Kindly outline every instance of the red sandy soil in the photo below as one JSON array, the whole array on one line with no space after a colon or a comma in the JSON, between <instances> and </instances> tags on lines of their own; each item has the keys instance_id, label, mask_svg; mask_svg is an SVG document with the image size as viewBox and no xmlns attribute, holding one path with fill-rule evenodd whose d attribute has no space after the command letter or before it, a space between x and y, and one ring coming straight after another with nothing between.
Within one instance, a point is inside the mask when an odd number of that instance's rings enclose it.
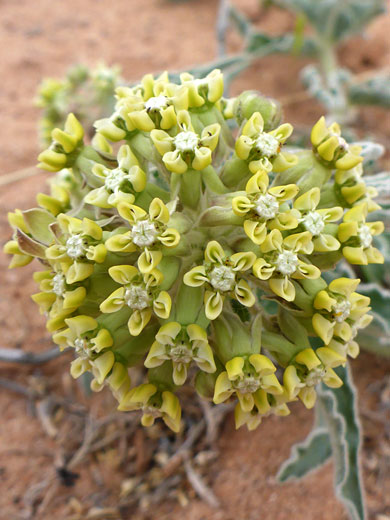
<instances>
[{"instance_id":1,"label":"red sandy soil","mask_svg":"<svg viewBox=\"0 0 390 520\"><path fill-rule=\"evenodd\" d=\"M94 0L55 2L51 0L0 0L0 55L3 71L0 86L0 172L5 173L33 165L37 154L37 119L40 113L31 104L41 78L49 76L62 77L66 69L75 62L121 64L123 78L136 79L148 72L165 69L178 70L213 59L216 49L214 29L218 2L209 0L178 2L163 0L117 0L113 2ZM216 511L195 498L184 510L178 503L167 502L149 512L130 514L129 519L175 520L184 517L189 520L341 520L346 518L343 509L334 497L332 485L332 468L330 464L298 483L278 485L274 477L278 468L288 455L293 444L305 437L311 426L312 414L297 404L288 418L268 418L255 432L235 431L231 416L227 419L218 443L220 457L210 468L209 481L222 506ZM0 394L0 520L21 520L27 518L23 513L26 490L42 480L54 463L54 444L42 430L40 422L32 416L27 399L3 388ZM383 520L390 517L390 461L389 430L385 428L386 412L390 404L389 392L378 392L375 383L389 377L390 363L363 353L353 365L355 378L360 391L360 408L364 430L363 465L370 519ZM6 269L8 260L0 254L0 317L2 346L37 351L50 347L50 338L44 327L44 321L28 296L37 289L31 278L33 267L10 271ZM313 101L294 102L294 95L303 91L297 74L307 60L281 56L263 58L234 83L234 91L255 88L277 98L290 99L285 108L285 118L294 124L311 124L321 113L321 107ZM99 492L100 505L114 505L122 477L121 473L97 459L79 469L81 476L73 488L61 487L53 503L38 520L66 519L69 512L68 501L73 495L83 503L93 503L93 495ZM368 28L365 38L356 38L343 45L339 55L358 74L390 66L389 17L384 15ZM41 374L53 390L60 395L70 390L82 400L67 372L70 357L66 355L38 369L0 364L0 376L33 386ZM2 244L10 237L5 214L16 207L24 209L34 205L35 192L44 190L47 174L2 186L0 197L1 216L0 229ZM291 28L293 23L291 16L275 9L264 15L259 14L256 1L236 0L247 14L256 18L257 25L276 34ZM376 135L379 141L385 143L390 133L388 115L378 109L363 109L358 122L363 132ZM99 394L92 399L93 405L109 407L110 398ZM234 52L240 48L239 37L229 34L230 48Z\"/></svg>"}]
</instances>

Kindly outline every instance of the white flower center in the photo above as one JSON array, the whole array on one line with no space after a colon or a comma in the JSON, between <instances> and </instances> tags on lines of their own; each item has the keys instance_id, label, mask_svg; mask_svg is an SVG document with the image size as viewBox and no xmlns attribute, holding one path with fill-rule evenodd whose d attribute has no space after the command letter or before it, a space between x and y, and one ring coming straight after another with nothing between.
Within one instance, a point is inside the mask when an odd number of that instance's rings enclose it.
<instances>
[{"instance_id":1,"label":"white flower center","mask_svg":"<svg viewBox=\"0 0 390 520\"><path fill-rule=\"evenodd\" d=\"M235 284L235 274L233 270L229 267L222 265L216 265L212 270L210 274L210 282L213 288L217 290L222 292L231 291Z\"/></svg>"},{"instance_id":2,"label":"white flower center","mask_svg":"<svg viewBox=\"0 0 390 520\"><path fill-rule=\"evenodd\" d=\"M183 342L181 342L170 349L169 354L169 358L173 361L177 363L185 364L189 364L193 357L191 346Z\"/></svg>"},{"instance_id":3,"label":"white flower center","mask_svg":"<svg viewBox=\"0 0 390 520\"><path fill-rule=\"evenodd\" d=\"M53 277L52 282L52 289L54 293L58 296L63 296L65 292L66 288L65 287L65 278L63 274L59 273Z\"/></svg>"},{"instance_id":4,"label":"white flower center","mask_svg":"<svg viewBox=\"0 0 390 520\"><path fill-rule=\"evenodd\" d=\"M344 299L334 305L333 306L334 319L338 322L342 322L344 321L349 317L351 309L351 304L348 300Z\"/></svg>"},{"instance_id":5,"label":"white flower center","mask_svg":"<svg viewBox=\"0 0 390 520\"><path fill-rule=\"evenodd\" d=\"M142 310L150 306L150 297L147 291L142 287L138 285L131 285L126 287L124 297L126 303L131 309L136 310Z\"/></svg>"},{"instance_id":6,"label":"white flower center","mask_svg":"<svg viewBox=\"0 0 390 520\"><path fill-rule=\"evenodd\" d=\"M120 168L115 168L117 169L109 170L104 170L105 174L106 174L104 183L107 190L113 191L113 192L117 190L123 181L126 179L127 175L125 171L124 171Z\"/></svg>"},{"instance_id":7,"label":"white flower center","mask_svg":"<svg viewBox=\"0 0 390 520\"><path fill-rule=\"evenodd\" d=\"M310 211L303 219L303 223L305 228L314 236L319 235L323 230L325 226L325 223L322 216L318 212Z\"/></svg>"},{"instance_id":8,"label":"white flower center","mask_svg":"<svg viewBox=\"0 0 390 520\"><path fill-rule=\"evenodd\" d=\"M307 386L312 387L310 386L315 386L321 382L326 374L326 369L322 366L318 367L316 367L310 370L308 374L305 379L305 382Z\"/></svg>"},{"instance_id":9,"label":"white flower center","mask_svg":"<svg viewBox=\"0 0 390 520\"><path fill-rule=\"evenodd\" d=\"M244 376L235 381L233 381L233 387L241 393L243 394L256 392L260 387L260 381L258 377L252 376Z\"/></svg>"},{"instance_id":10,"label":"white flower center","mask_svg":"<svg viewBox=\"0 0 390 520\"><path fill-rule=\"evenodd\" d=\"M81 235L77 234L74 235L72 235L67 239L66 243L66 247L67 255L72 258L77 258L82 257L86 249L85 244L85 242Z\"/></svg>"},{"instance_id":11,"label":"white flower center","mask_svg":"<svg viewBox=\"0 0 390 520\"><path fill-rule=\"evenodd\" d=\"M154 223L147 220L140 220L136 222L132 228L132 237L133 243L140 247L144 247L151 246L155 241L155 239L158 234L157 230Z\"/></svg>"},{"instance_id":12,"label":"white flower center","mask_svg":"<svg viewBox=\"0 0 390 520\"><path fill-rule=\"evenodd\" d=\"M290 275L294 273L298 264L298 256L293 252L285 250L279 254L275 263L279 272L284 275Z\"/></svg>"},{"instance_id":13,"label":"white flower center","mask_svg":"<svg viewBox=\"0 0 390 520\"><path fill-rule=\"evenodd\" d=\"M279 208L279 204L277 200L273 195L269 194L264 194L266 195L261 195L257 198L256 203L256 211L259 216L263 218L268 220L273 218L277 215Z\"/></svg>"},{"instance_id":14,"label":"white flower center","mask_svg":"<svg viewBox=\"0 0 390 520\"><path fill-rule=\"evenodd\" d=\"M369 227L365 225L363 225L359 227L358 234L361 244L363 248L367 248L371 246L373 238Z\"/></svg>"},{"instance_id":15,"label":"white flower center","mask_svg":"<svg viewBox=\"0 0 390 520\"><path fill-rule=\"evenodd\" d=\"M262 132L258 137L255 142L255 146L258 151L264 156L269 158L277 154L280 143L274 136L266 132Z\"/></svg>"},{"instance_id":16,"label":"white flower center","mask_svg":"<svg viewBox=\"0 0 390 520\"><path fill-rule=\"evenodd\" d=\"M199 141L199 136L195 133L191 131L187 131L181 132L174 138L174 144L176 149L182 152L194 151L198 145Z\"/></svg>"},{"instance_id":17,"label":"white flower center","mask_svg":"<svg viewBox=\"0 0 390 520\"><path fill-rule=\"evenodd\" d=\"M76 338L74 341L74 345L76 352L79 356L84 358L88 358L92 355L93 351L93 346L90 341L84 338Z\"/></svg>"},{"instance_id":18,"label":"white flower center","mask_svg":"<svg viewBox=\"0 0 390 520\"><path fill-rule=\"evenodd\" d=\"M158 111L168 106L168 99L167 97L163 95L159 95L159 96L149 98L144 104L146 110L151 111Z\"/></svg>"}]
</instances>

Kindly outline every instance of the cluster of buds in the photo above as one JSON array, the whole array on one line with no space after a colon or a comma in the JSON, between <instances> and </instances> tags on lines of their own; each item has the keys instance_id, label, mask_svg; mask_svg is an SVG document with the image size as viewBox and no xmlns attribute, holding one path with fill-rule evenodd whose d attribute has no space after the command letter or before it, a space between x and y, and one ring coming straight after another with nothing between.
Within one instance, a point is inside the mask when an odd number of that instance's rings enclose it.
<instances>
[{"instance_id":1,"label":"cluster of buds","mask_svg":"<svg viewBox=\"0 0 390 520\"><path fill-rule=\"evenodd\" d=\"M289 123L281 124L278 104L250 91L230 100L223 97L223 75L217 69L201 80L182 73L179 84L173 83L166 72L157 78L147 74L137 86L117 88L114 114L95 122L95 134L89 145L77 117L70 113L63 130L53 129L50 147L39 155L40 167L57 174L51 182L51 195L38 195L38 207L8 215L15 234L4 250L12 255L11 267L23 266L36 257L45 269L34 274L41 291L32 296L47 319L47 326L58 346L75 351L70 373L77 378L87 371L93 373L92 389L97 391L108 385L119 403L119 411L142 410L142 424L149 426L159 417L175 432L181 429L181 386L192 385L200 396L217 404L234 399L236 427L255 428L266 414L289 415L288 403L300 399L308 409L315 405L317 384L340 387L337 368L359 352L356 334L370 322L370 299L356 292L359 279L337 278L328 284L321 274L343 260L358 265L384 262L372 238L381 232L384 224L367 219L378 206L371 200L375 194L364 185L359 147L346 144L336 123L328 127L323 118L312 127L312 150L288 150L288 139L294 129ZM277 303L278 312L269 314L263 304L266 299Z\"/></svg>"},{"instance_id":2,"label":"cluster of buds","mask_svg":"<svg viewBox=\"0 0 390 520\"><path fill-rule=\"evenodd\" d=\"M121 81L119 75L119 70L118 66L110 67L100 64L93 69L81 64L71 66L63 80L48 77L40 84L35 101L36 106L43 110L39 125L39 136L42 147L48 146L52 140L51 133L56 127L62 127L69 112L73 112L83 124L88 132L93 128L93 124L96 119L112 112L114 105L114 91Z\"/></svg>"}]
</instances>

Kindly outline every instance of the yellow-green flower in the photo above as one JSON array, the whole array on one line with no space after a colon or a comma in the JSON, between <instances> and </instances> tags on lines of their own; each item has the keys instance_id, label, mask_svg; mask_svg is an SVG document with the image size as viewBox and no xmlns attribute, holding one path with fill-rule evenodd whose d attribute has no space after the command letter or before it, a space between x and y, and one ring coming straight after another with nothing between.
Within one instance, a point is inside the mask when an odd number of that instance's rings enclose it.
<instances>
[{"instance_id":1,"label":"yellow-green flower","mask_svg":"<svg viewBox=\"0 0 390 520\"><path fill-rule=\"evenodd\" d=\"M190 114L187 111L183 110L178 112L177 119L179 131L173 137L163 130L152 130L150 136L166 167L169 171L180 174L184 173L190 168L197 170L202 170L211 164L212 160L212 153L217 146L221 127L218 123L214 123L205 127L202 131L200 135L195 132L191 122Z\"/></svg>"},{"instance_id":2,"label":"yellow-green flower","mask_svg":"<svg viewBox=\"0 0 390 520\"><path fill-rule=\"evenodd\" d=\"M42 314L48 314L52 318L61 315L68 315L75 311L82 303L86 296L86 289L82 286L77 287L67 284L65 275L57 265L51 270L35 272L33 276L35 281L39 283L40 292L32 295L32 299L38 304Z\"/></svg>"},{"instance_id":3,"label":"yellow-green flower","mask_svg":"<svg viewBox=\"0 0 390 520\"><path fill-rule=\"evenodd\" d=\"M339 278L332 281L329 285L327 289L319 291L316 296L313 303L314 308L319 311L314 314L312 320L313 327L317 335L328 345L332 338L335 336L346 342L351 340L353 335L352 326L360 320L370 309L370 298L360 294L355 291L360 281L359 279Z\"/></svg>"},{"instance_id":4,"label":"yellow-green flower","mask_svg":"<svg viewBox=\"0 0 390 520\"><path fill-rule=\"evenodd\" d=\"M315 252L337 251L340 247L340 242L331 234L326 231L330 231L328 224L340 220L343 215L343 208L339 207L316 209L320 201L320 188L314 187L296 199L293 205L294 208L300 212L300 217L299 221L301 226L312 235L312 239Z\"/></svg>"},{"instance_id":5,"label":"yellow-green flower","mask_svg":"<svg viewBox=\"0 0 390 520\"><path fill-rule=\"evenodd\" d=\"M171 308L171 299L169 295L166 291L162 291L158 288L163 279L162 273L157 269L153 269L147 273L141 273L136 267L129 265L111 266L108 271L111 278L123 286L117 289L100 304L100 310L104 313L115 313L127 305L131 311L131 315L128 321L128 327L129 331L132 336L138 336L149 322L153 312L162 319L168 319Z\"/></svg>"},{"instance_id":6,"label":"yellow-green flower","mask_svg":"<svg viewBox=\"0 0 390 520\"><path fill-rule=\"evenodd\" d=\"M84 315L80 315L65 320L68 328L53 335L53 341L58 344L61 348L70 347L74 348L78 358L71 363L71 373L72 377L77 378L88 370L92 370L98 383L102 384L114 365L115 359L113 352L110 350L104 351L113 345L113 339L107 329L100 328L98 323L94 318Z\"/></svg>"},{"instance_id":7,"label":"yellow-green flower","mask_svg":"<svg viewBox=\"0 0 390 520\"><path fill-rule=\"evenodd\" d=\"M72 155L83 141L84 131L82 126L74 115L71 112L66 119L64 130L57 128L54 129L51 134L52 138L52 143L49 148L39 154L38 159L39 162L38 167L52 172L56 172L67 166L71 166L72 160Z\"/></svg>"},{"instance_id":8,"label":"yellow-green flower","mask_svg":"<svg viewBox=\"0 0 390 520\"><path fill-rule=\"evenodd\" d=\"M162 253L159 249L155 250L150 249L164 247L171 248L176 247L180 240L180 234L176 229L168 227L170 216L168 208L159 198L155 198L151 202L148 213L141 208L135 205L123 203L119 203L117 208L119 213L129 223L131 230L124 233L111 236L106 242L106 246L109 251L125 253L129 253L137 251L143 251L138 261L138 266L141 272L149 272L157 266L162 257Z\"/></svg>"},{"instance_id":9,"label":"yellow-green flower","mask_svg":"<svg viewBox=\"0 0 390 520\"><path fill-rule=\"evenodd\" d=\"M320 347L315 351L310 348L305 349L298 353L293 362L285 369L283 377L284 386L287 392L289 399L292 400L299 396L306 408L312 408L316 400L316 395L315 386L321 382L332 388L337 388L342 386L343 382L332 369L345 363L346 359L335 351L327 347Z\"/></svg>"},{"instance_id":10,"label":"yellow-green flower","mask_svg":"<svg viewBox=\"0 0 390 520\"><path fill-rule=\"evenodd\" d=\"M382 233L384 229L384 223L380 221L372 222L366 222L366 218L368 211L367 202L353 207L344 214L343 222L339 225L338 234L338 238L342 244L342 252L344 256L350 264L365 265L372 263L384 263L384 258L378 249L372 246L373 237Z\"/></svg>"},{"instance_id":11,"label":"yellow-green flower","mask_svg":"<svg viewBox=\"0 0 390 520\"><path fill-rule=\"evenodd\" d=\"M242 195L233 198L232 205L234 213L245 218L244 225L244 230L247 235L255 244L259 245L265 240L268 230L273 229L278 229L283 230L296 228L298 224L299 212L291 209L286 202L294 197L298 192L298 187L293 184L268 188L269 184L269 178L266 171L260 170L250 178L246 185L246 196Z\"/></svg>"},{"instance_id":12,"label":"yellow-green flower","mask_svg":"<svg viewBox=\"0 0 390 520\"><path fill-rule=\"evenodd\" d=\"M168 130L175 126L177 122L177 111L188 108L188 89L184 86L180 86L169 82L169 76L165 73L155 80L152 75L145 75L141 84L131 88L127 87L120 87L115 90L118 98L117 109L123 113L128 130L136 129L147 132L157 128ZM126 110L121 110L123 106Z\"/></svg>"},{"instance_id":13,"label":"yellow-green flower","mask_svg":"<svg viewBox=\"0 0 390 520\"><path fill-rule=\"evenodd\" d=\"M305 278L312 279L316 279L320 277L321 273L317 267L301 260L300 254L310 254L313 250L312 234L307 231L290 235L284 238L278 229L274 229L268 235L260 247L263 255L257 259L253 266L253 272L255 276L261 280L268 280L269 287L275 294L288 301L293 301L295 297L295 287L289 278L300 279Z\"/></svg>"},{"instance_id":14,"label":"yellow-green flower","mask_svg":"<svg viewBox=\"0 0 390 520\"><path fill-rule=\"evenodd\" d=\"M291 166L297 162L294 156L281 151L282 146L291 134L293 130L292 125L285 123L270 132L264 132L264 122L263 118L259 112L255 112L246 123L243 128L240 137L236 140L235 150L238 157L249 162L249 167L254 174L260 169L267 171L271 171L280 172Z\"/></svg>"},{"instance_id":15,"label":"yellow-green flower","mask_svg":"<svg viewBox=\"0 0 390 520\"><path fill-rule=\"evenodd\" d=\"M185 274L183 280L186 285L193 287L199 287L207 283L208 288L204 295L205 313L208 319L214 320L221 314L225 296L229 296L237 300L243 305L249 307L253 306L255 302L255 298L247 282L244 279L236 277L238 273L248 271L254 264L256 257L254 253L250 252L246 252L236 253L230 256L227 255L220 244L215 241L211 241L207 245L204 255L205 260L203 264L195 267Z\"/></svg>"},{"instance_id":16,"label":"yellow-green flower","mask_svg":"<svg viewBox=\"0 0 390 520\"><path fill-rule=\"evenodd\" d=\"M63 214L57 216L57 223L52 229L55 236L55 244L46 249L46 257L48 261L54 265L59 264L66 277L66 283L71 284L81 281L89 277L94 272L94 263L100 263L104 262L107 251L105 245L101 243L103 232L99 225L94 221L88 218L80 219Z\"/></svg>"},{"instance_id":17,"label":"yellow-green flower","mask_svg":"<svg viewBox=\"0 0 390 520\"><path fill-rule=\"evenodd\" d=\"M276 367L269 358L261 354L253 354L249 356L237 356L227 362L225 366L226 370L219 375L216 381L215 385L213 401L217 404L224 402L234 394L237 396L242 411L249 412L254 408L256 400L261 401L263 394L258 391L263 390L270 394L279 395L283 393L283 389L275 375Z\"/></svg>"},{"instance_id":18,"label":"yellow-green flower","mask_svg":"<svg viewBox=\"0 0 390 520\"><path fill-rule=\"evenodd\" d=\"M95 377L91 382L91 390L95 392L101 391L105 386L109 386L114 396L118 402L121 402L125 395L129 392L131 385L131 380L127 368L123 364L119 362L115 362L108 376L101 382Z\"/></svg>"},{"instance_id":19,"label":"yellow-green flower","mask_svg":"<svg viewBox=\"0 0 390 520\"><path fill-rule=\"evenodd\" d=\"M264 390L260 388L253 394L254 406L251 411L244 411L241 406L240 402L238 402L234 410L235 424L236 429L240 428L241 426L246 425L249 431L255 430L261 422L263 418L273 414L279 416L286 416L290 414L290 411L286 403L288 400L287 391L283 388L283 394L274 395L269 394Z\"/></svg>"},{"instance_id":20,"label":"yellow-green flower","mask_svg":"<svg viewBox=\"0 0 390 520\"><path fill-rule=\"evenodd\" d=\"M209 373L215 372L216 368L212 351L208 341L207 334L203 328L196 324L190 324L186 328L177 322L170 322L162 326L156 335L156 340L152 345L144 364L148 368L152 368L160 366L167 360L172 361L173 371L173 380L176 385L180 385L184 384L187 378L188 369L193 361L202 371Z\"/></svg>"},{"instance_id":21,"label":"yellow-green flower","mask_svg":"<svg viewBox=\"0 0 390 520\"><path fill-rule=\"evenodd\" d=\"M366 203L368 213L380 209L380 205L374 202L374 198L379 194L375 187L366 185L363 178L363 166L361 162L354 167L348 170L336 170L334 180L338 190L348 206L355 206L359 204Z\"/></svg>"},{"instance_id":22,"label":"yellow-green flower","mask_svg":"<svg viewBox=\"0 0 390 520\"><path fill-rule=\"evenodd\" d=\"M311 141L314 149L317 153L320 159L332 168L336 168L340 170L348 170L354 167L358 164L363 161L363 157L360 155L361 147L356 145L349 145L341 135L341 130L338 124L334 123L327 127L325 119L323 115L313 127L311 133Z\"/></svg>"},{"instance_id":23,"label":"yellow-green flower","mask_svg":"<svg viewBox=\"0 0 390 520\"><path fill-rule=\"evenodd\" d=\"M130 390L123 398L118 406L118 410L125 411L142 410L143 413L141 421L142 425L147 427L153 425L156 418L161 418L167 426L175 432L179 432L180 428L181 414L181 407L178 399L171 391L160 391L154 384L146 383L138 386Z\"/></svg>"},{"instance_id":24,"label":"yellow-green flower","mask_svg":"<svg viewBox=\"0 0 390 520\"><path fill-rule=\"evenodd\" d=\"M333 337L327 346L341 355L341 356L345 357L349 356L355 359L358 355L360 350L359 344L355 340L356 337L360 329L367 327L373 319L373 315L365 314L356 320L351 326L352 333L350 339L344 342L341 338L335 339L337 338Z\"/></svg>"},{"instance_id":25,"label":"yellow-green flower","mask_svg":"<svg viewBox=\"0 0 390 520\"><path fill-rule=\"evenodd\" d=\"M224 88L223 79L223 75L219 69L213 69L206 77L197 79L189 73L185 72L180 75L181 82L183 86L187 87L188 91L188 101L190 107L199 107L208 102L211 103L217 103L222 97Z\"/></svg>"},{"instance_id":26,"label":"yellow-green flower","mask_svg":"<svg viewBox=\"0 0 390 520\"><path fill-rule=\"evenodd\" d=\"M110 169L100 164L94 164L92 171L97 178L104 183L101 187L92 190L85 196L84 201L101 208L110 208L117 205L120 202L126 202L132 204L135 199L134 194L143 191L146 185L146 174L140 167L138 160L128 145L122 145L119 150L117 158L118 164L118 168Z\"/></svg>"}]
</instances>

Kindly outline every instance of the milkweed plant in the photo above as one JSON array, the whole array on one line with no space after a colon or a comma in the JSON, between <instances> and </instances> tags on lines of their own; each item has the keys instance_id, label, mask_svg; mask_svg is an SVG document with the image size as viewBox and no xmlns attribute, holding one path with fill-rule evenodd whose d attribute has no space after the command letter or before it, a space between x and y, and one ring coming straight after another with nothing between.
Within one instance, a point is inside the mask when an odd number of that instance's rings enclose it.
<instances>
[{"instance_id":1,"label":"milkweed plant","mask_svg":"<svg viewBox=\"0 0 390 520\"><path fill-rule=\"evenodd\" d=\"M69 370L74 379L89 371L92 375L91 389L97 392L108 386L117 400L119 411L142 410L142 425L151 426L159 417L176 433L182 428L180 398L183 385L192 385L199 395L217 405L228 400L235 402L235 424L253 430L267 414L288 415L290 402L299 400L307 409L315 405L317 384L336 390L344 384L338 369L360 353L356 334L370 323L370 298L359 293L359 280L341 276L327 283L322 275L343 260L359 266L385 261L373 242L383 229L383 222L366 219L376 208L374 187L364 186L361 147L346 142L337 123L328 126L323 117L311 128L311 149L295 150L287 145L293 126L282 122L279 103L251 91L229 99L223 97L223 75L217 68L200 80L185 72L177 85L165 73L157 77L146 75L136 86L116 88L116 108L110 117L95 121L95 134L90 144L86 142L82 125L71 112L63 129L52 129L50 146L39 155L39 167L54 173L50 180L50 194L37 194L37 207L8 214L15 235L4 247L11 256L10 268L25 266L36 258L38 270L33 275L40 289L32 297L47 320L47 327L60 349L71 348L75 354ZM135 384L133 373L142 366L143 382Z\"/></svg>"}]
</instances>

